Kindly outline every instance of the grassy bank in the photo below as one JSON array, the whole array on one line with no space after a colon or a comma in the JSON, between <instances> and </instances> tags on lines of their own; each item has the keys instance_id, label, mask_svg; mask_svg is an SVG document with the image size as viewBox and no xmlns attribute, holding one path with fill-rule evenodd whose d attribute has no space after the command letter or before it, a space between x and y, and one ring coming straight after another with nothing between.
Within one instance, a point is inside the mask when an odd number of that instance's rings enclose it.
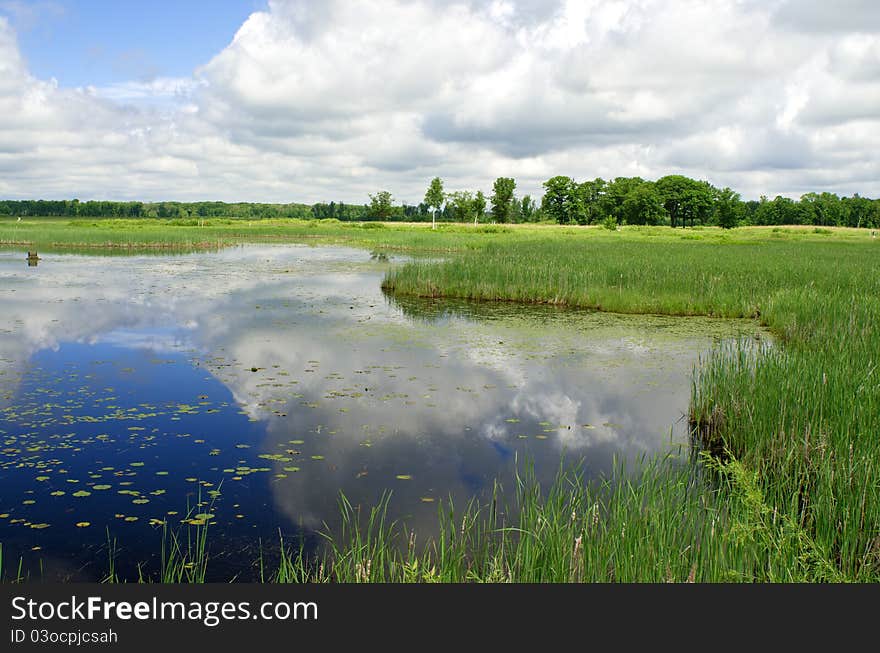
<instances>
[{"instance_id":1,"label":"grassy bank","mask_svg":"<svg viewBox=\"0 0 880 653\"><path fill-rule=\"evenodd\" d=\"M0 217L0 246L29 248L38 250L124 251L128 250L161 251L210 249L251 242L312 242L345 244L364 247L379 247L390 250L440 252L479 250L494 245L525 244L564 240L569 243L626 241L630 243L651 242L753 243L766 241L867 242L871 239L868 230L844 229L817 229L802 227L759 227L726 231L714 228L677 230L661 227L627 227L622 234L611 233L599 227L565 227L541 224L496 225L440 224L435 231L426 223L345 223L334 220L304 220L284 219L270 220L214 219L199 220L119 219L70 220L54 218L30 218L20 221Z\"/></svg>"},{"instance_id":2,"label":"grassy bank","mask_svg":"<svg viewBox=\"0 0 880 653\"><path fill-rule=\"evenodd\" d=\"M20 221L0 220L0 246L16 246L40 250L124 251L129 250L162 251L213 249L244 243L275 243L282 242L340 244L364 247L378 246L390 250L423 251L446 251L478 248L495 239L522 240L531 238L537 227L515 229L490 225L445 225L433 231L430 224L376 223L344 223L334 220L301 220L289 219L267 220L210 219L202 221L192 220L103 219L99 220L64 220L52 218L34 218Z\"/></svg>"}]
</instances>

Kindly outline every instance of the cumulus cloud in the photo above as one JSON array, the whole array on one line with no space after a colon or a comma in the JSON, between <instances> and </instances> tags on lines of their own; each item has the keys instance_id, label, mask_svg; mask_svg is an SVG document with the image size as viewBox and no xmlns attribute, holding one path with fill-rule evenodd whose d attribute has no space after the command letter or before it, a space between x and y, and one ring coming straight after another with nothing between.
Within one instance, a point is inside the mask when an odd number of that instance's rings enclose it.
<instances>
[{"instance_id":1,"label":"cumulus cloud","mask_svg":"<svg viewBox=\"0 0 880 653\"><path fill-rule=\"evenodd\" d=\"M652 179L675 171L739 189L748 197L822 190L880 196L880 128L880 11L873 2L848 0L845 7L812 1L692 0L595 0L418 2L270 0L266 11L252 13L226 46L185 79L140 80L103 88L68 89L29 75L9 23L0 17L0 112L9 118L0 123L0 196L49 197L361 202L382 187L399 199L418 203L431 176L441 175L449 188L489 189L495 176L516 176L519 193L540 194L540 182L556 173L582 178L640 175Z\"/></svg>"}]
</instances>

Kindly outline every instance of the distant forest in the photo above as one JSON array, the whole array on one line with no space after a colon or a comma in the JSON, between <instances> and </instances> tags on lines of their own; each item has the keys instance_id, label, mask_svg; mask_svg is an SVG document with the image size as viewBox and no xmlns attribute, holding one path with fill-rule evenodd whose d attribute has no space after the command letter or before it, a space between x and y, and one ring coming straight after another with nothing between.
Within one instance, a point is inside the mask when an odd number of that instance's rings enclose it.
<instances>
[{"instance_id":1,"label":"distant forest","mask_svg":"<svg viewBox=\"0 0 880 653\"><path fill-rule=\"evenodd\" d=\"M482 192L459 191L444 193L439 177L432 181L424 202L417 205L394 204L391 192L382 191L370 196L370 202L362 205L337 202L306 204L227 203L221 202L135 202L58 200L0 200L0 217L147 218L189 221L193 224L208 218L266 219L271 218L334 219L342 221L368 221L372 220L428 222L435 218L447 222L553 222L561 224L638 224L678 226L716 225L728 228L743 225L812 225L880 228L880 201L859 196L841 197L832 193L807 193L796 200L780 196L743 201L738 193L728 188L719 189L706 182L679 175L670 175L651 182L637 177L620 177L607 181L600 178L579 182L569 177L556 176L543 183L544 193L539 203L528 195L518 198L515 194L515 181L509 177L496 180L493 194L486 198Z\"/></svg>"}]
</instances>

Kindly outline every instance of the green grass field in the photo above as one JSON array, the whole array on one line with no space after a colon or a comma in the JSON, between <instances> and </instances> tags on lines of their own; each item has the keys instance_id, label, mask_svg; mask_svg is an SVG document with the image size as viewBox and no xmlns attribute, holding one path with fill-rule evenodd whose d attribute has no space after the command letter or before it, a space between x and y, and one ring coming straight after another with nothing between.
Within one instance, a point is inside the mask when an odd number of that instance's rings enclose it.
<instances>
[{"instance_id":1,"label":"green grass field","mask_svg":"<svg viewBox=\"0 0 880 653\"><path fill-rule=\"evenodd\" d=\"M266 578L271 580L416 581L880 581L880 244L866 230L793 227L679 230L631 227L614 232L599 228L539 226L490 227L448 226L432 231L430 225L370 227L338 223L214 221L200 227L138 221L97 221L88 224L37 220L0 223L0 242L39 247L206 247L245 241L334 242L378 249L445 252L443 260L411 262L391 270L382 285L390 294L553 303L619 312L754 318L777 334L776 345L757 354L749 345L714 352L697 370L692 391L691 422L705 452L690 467L650 461L634 476L622 473L601 487L588 487L574 474L563 474L547 495L523 473L515 506L441 506L442 535L429 543L384 519L383 505L358 509L342 502L347 528L331 536L326 560L308 563L290 549Z\"/></svg>"},{"instance_id":2,"label":"green grass field","mask_svg":"<svg viewBox=\"0 0 880 653\"><path fill-rule=\"evenodd\" d=\"M757 227L725 231L714 228L700 228L674 231L665 227L625 227L621 233L611 233L599 227L562 227L550 224L502 225L438 224L436 231L427 223L345 223L334 220L245 220L241 219L171 220L147 219L91 219L29 218L21 221L11 218L0 218L0 246L16 246L40 250L66 249L123 251L129 249L210 249L245 242L329 242L359 246L378 246L391 250L424 251L463 251L483 248L493 243L504 244L564 239L571 242L585 240L641 242L693 241L726 243L775 241L866 242L871 240L867 230L841 228L832 230L801 227Z\"/></svg>"}]
</instances>

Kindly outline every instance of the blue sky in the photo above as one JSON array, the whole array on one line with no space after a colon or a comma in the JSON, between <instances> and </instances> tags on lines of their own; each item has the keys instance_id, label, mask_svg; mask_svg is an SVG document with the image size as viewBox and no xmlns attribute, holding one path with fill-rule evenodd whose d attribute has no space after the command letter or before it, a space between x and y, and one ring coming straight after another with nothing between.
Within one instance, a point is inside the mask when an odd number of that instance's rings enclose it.
<instances>
[{"instance_id":1,"label":"blue sky","mask_svg":"<svg viewBox=\"0 0 880 653\"><path fill-rule=\"evenodd\" d=\"M63 86L105 85L128 81L149 81L158 77L188 77L197 66L205 63L229 43L237 30L252 12L265 9L265 0L152 0L148 2L135 2L127 0L0 0L0 14L7 17L17 32L20 49L32 74L43 79L55 78Z\"/></svg>"}]
</instances>

